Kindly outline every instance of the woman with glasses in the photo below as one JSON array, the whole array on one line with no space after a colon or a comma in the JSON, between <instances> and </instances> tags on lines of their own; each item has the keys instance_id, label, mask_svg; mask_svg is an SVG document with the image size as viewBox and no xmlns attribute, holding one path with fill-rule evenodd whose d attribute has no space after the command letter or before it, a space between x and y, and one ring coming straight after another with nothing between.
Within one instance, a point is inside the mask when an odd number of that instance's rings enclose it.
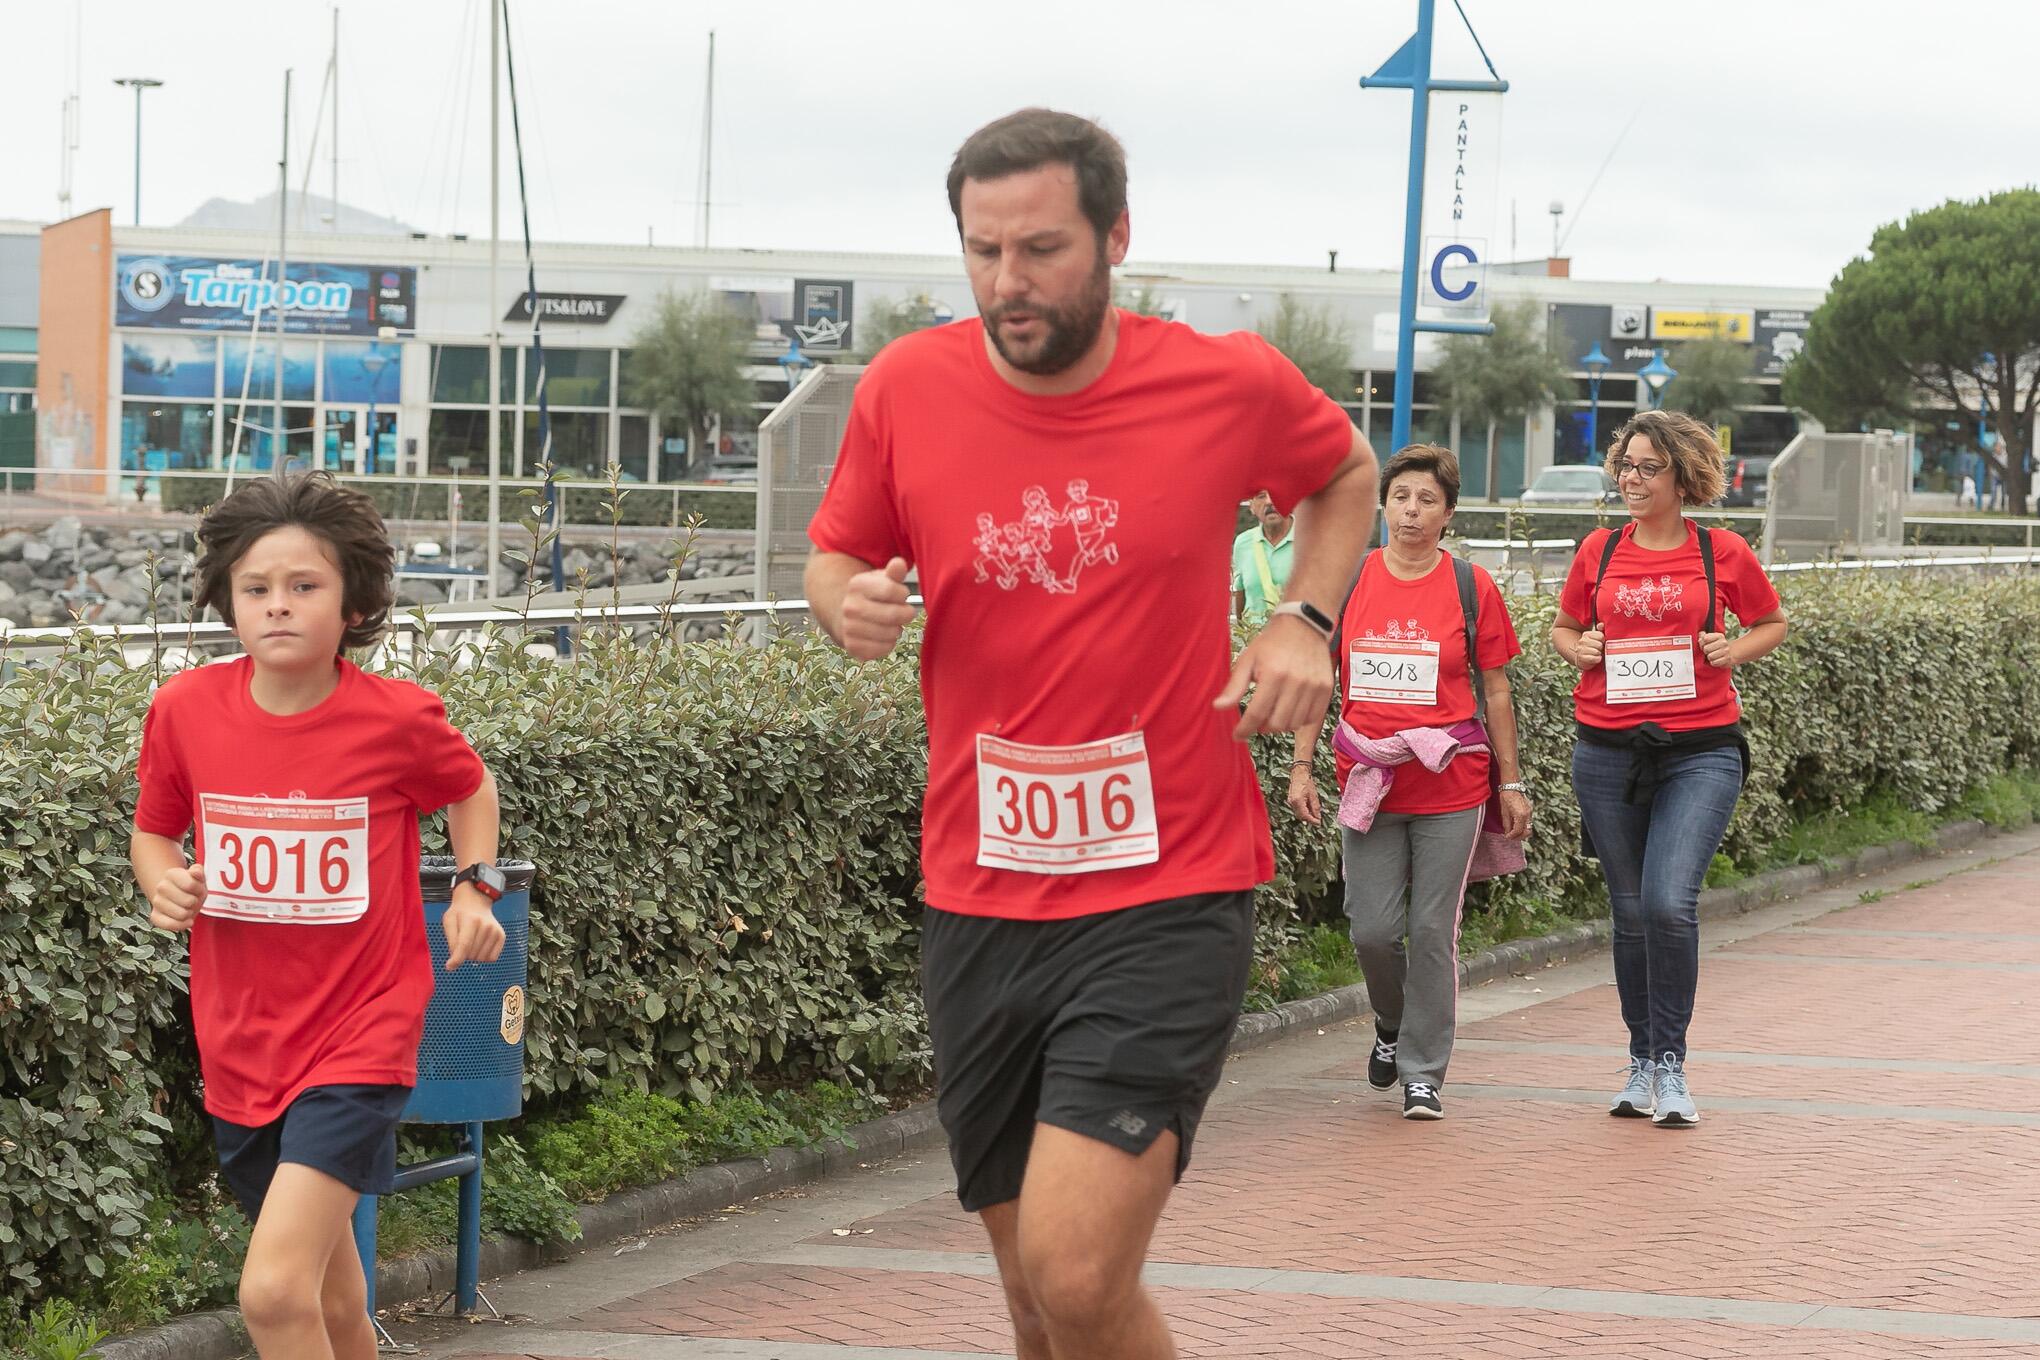
<instances>
[{"instance_id":1,"label":"woman with glasses","mask_svg":"<svg viewBox=\"0 0 2040 1360\"><path fill-rule=\"evenodd\" d=\"M1724 836L1749 767L1733 670L1768 655L1786 638L1787 619L1760 562L1742 537L1691 523L1683 512L1718 500L1725 487L1725 458L1711 429L1687 414L1649 410L1624 423L1613 440L1606 467L1619 485L1631 523L1587 535L1571 567L1551 633L1554 647L1581 675L1574 692L1577 731L1572 773L1586 848L1599 859L1612 902L1614 968L1622 1015L1630 1036L1626 1082L1609 1109L1614 1116L1651 1118L1660 1127L1690 1127L1699 1117L1683 1067L1698 975L1698 897L1706 871ZM1731 639L1725 617L1732 611L1744 630Z\"/></svg>"}]
</instances>

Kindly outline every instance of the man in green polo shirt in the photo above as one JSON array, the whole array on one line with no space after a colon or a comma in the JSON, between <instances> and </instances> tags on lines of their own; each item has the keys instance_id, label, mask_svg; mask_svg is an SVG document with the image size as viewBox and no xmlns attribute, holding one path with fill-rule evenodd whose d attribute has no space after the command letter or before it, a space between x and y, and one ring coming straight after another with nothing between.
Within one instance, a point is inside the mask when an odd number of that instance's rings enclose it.
<instances>
[{"instance_id":1,"label":"man in green polo shirt","mask_svg":"<svg viewBox=\"0 0 2040 1360\"><path fill-rule=\"evenodd\" d=\"M1232 584L1234 616L1256 625L1265 621L1273 607L1281 602L1293 559L1292 517L1280 513L1265 490L1257 493L1247 504L1259 524L1237 535L1232 550Z\"/></svg>"}]
</instances>

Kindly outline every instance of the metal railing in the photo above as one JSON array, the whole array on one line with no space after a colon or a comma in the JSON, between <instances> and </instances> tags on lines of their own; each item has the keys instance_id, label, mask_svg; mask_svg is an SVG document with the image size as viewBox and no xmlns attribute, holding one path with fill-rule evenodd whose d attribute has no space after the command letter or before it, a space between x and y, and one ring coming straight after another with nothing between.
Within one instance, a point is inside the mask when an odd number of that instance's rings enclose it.
<instances>
[{"instance_id":1,"label":"metal railing","mask_svg":"<svg viewBox=\"0 0 2040 1360\"><path fill-rule=\"evenodd\" d=\"M268 469L171 468L122 470L34 467L0 469L0 517L10 524L29 505L46 514L66 512L100 514L138 508L160 511L162 479L218 482L223 496L230 486L271 475ZM461 514L435 512L410 521L473 526L478 533L486 527L487 476L440 474L361 474L327 469L340 483L370 490L380 488L400 494L432 489L442 491L448 511L458 504ZM682 502L689 498L722 499L755 495L755 484L719 482L641 482L622 480L617 485L632 513L649 497L666 502L660 524L624 524L624 528L684 527L688 516ZM612 488L607 479L556 479L553 484L567 506L595 499L595 518L567 519L564 526L575 529L610 528L609 520L599 507ZM505 524L520 523L524 496L543 494L544 481L533 477L503 477L498 482ZM732 500L730 529L749 529L754 516L749 506ZM397 505L390 517L409 520Z\"/></svg>"}]
</instances>

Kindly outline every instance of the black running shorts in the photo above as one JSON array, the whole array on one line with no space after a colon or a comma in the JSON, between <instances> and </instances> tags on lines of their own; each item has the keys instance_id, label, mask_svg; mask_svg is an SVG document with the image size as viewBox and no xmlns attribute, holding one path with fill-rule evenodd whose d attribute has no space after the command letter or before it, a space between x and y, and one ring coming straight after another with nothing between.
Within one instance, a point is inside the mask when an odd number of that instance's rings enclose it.
<instances>
[{"instance_id":1,"label":"black running shorts","mask_svg":"<svg viewBox=\"0 0 2040 1360\"><path fill-rule=\"evenodd\" d=\"M1166 1129L1178 1136L1177 1178L1188 1165L1198 1120L1219 1078L1247 982L1253 951L1253 893L1236 891L1182 897L1073 919L1039 922L965 915L928 908L923 921L923 982L939 1086L938 1111L948 1138L962 1205L970 1213L1019 1197L1036 1122L1053 1125L1140 1155Z\"/></svg>"}]
</instances>

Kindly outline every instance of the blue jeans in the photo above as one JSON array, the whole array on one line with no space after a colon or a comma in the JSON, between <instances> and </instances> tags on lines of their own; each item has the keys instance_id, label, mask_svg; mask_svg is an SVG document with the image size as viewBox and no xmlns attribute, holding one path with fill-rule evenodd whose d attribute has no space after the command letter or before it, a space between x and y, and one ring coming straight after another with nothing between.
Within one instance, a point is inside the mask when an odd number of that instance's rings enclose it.
<instances>
[{"instance_id":1,"label":"blue jeans","mask_svg":"<svg viewBox=\"0 0 2040 1360\"><path fill-rule=\"evenodd\" d=\"M1721 844L1739 796L1743 774L1740 753L1733 747L1699 752L1665 762L1662 781L1648 806L1631 805L1624 796L1631 761L1629 751L1578 741L1573 754L1573 782L1583 824L1598 854L1611 901L1615 976L1632 1059L1657 1060L1669 1053L1683 1061L1697 984L1699 941L1697 902L1707 869Z\"/></svg>"}]
</instances>

